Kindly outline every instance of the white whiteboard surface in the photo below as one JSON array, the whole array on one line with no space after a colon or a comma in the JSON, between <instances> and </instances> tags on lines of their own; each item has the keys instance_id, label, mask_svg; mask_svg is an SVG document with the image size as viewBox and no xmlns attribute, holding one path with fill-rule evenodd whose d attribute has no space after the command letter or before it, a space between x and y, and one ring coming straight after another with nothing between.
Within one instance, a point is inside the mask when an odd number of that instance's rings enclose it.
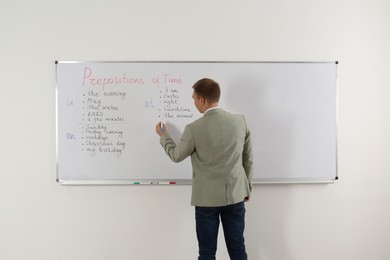
<instances>
[{"instance_id":1,"label":"white whiteboard surface","mask_svg":"<svg viewBox=\"0 0 390 260\"><path fill-rule=\"evenodd\" d=\"M202 116L193 105L192 94L192 85L201 78L208 77L217 81L221 87L221 95L220 106L230 112L244 114L251 130L254 159L254 183L313 182L331 182L337 179L337 143L336 136L337 62L77 62L57 61L56 65L57 103L57 180L65 184L108 184L157 183L175 182L179 184L191 183L192 170L189 157L182 163L172 163L159 143L159 138L155 132L155 126L158 121L163 121L175 140L179 140L185 125Z\"/></svg>"}]
</instances>

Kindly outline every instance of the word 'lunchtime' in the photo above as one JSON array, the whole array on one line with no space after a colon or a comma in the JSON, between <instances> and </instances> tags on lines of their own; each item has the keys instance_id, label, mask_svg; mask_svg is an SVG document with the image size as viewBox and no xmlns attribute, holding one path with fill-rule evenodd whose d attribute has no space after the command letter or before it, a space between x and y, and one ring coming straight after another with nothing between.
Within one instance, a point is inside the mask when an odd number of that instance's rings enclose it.
<instances>
[{"instance_id":1,"label":"word 'lunchtime'","mask_svg":"<svg viewBox=\"0 0 390 260\"><path fill-rule=\"evenodd\" d=\"M98 86L103 88L108 85L142 85L146 83L142 77L130 77L125 73L121 76L111 76L99 77L95 77L92 72L92 69L88 67L84 67L83 82L83 86L88 85L94 86Z\"/></svg>"}]
</instances>

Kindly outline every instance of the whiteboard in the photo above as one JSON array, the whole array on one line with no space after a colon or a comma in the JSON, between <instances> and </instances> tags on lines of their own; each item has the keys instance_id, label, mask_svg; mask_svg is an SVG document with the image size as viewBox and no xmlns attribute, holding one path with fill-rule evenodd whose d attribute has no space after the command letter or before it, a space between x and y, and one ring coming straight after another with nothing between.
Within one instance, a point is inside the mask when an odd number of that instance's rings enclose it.
<instances>
[{"instance_id":1,"label":"whiteboard","mask_svg":"<svg viewBox=\"0 0 390 260\"><path fill-rule=\"evenodd\" d=\"M254 183L303 182L331 182L337 179L337 103L337 62L80 62L56 61L57 147L57 181L66 184L142 184L169 183L186 184L191 183L192 172L190 158L180 163L172 163L159 143L159 138L155 131L155 125L162 120L174 139L178 141L185 126L203 115L196 110L192 99L193 85L197 80L206 77L216 80L221 85L221 95L220 106L230 112L244 114L251 131L254 160Z\"/></svg>"}]
</instances>

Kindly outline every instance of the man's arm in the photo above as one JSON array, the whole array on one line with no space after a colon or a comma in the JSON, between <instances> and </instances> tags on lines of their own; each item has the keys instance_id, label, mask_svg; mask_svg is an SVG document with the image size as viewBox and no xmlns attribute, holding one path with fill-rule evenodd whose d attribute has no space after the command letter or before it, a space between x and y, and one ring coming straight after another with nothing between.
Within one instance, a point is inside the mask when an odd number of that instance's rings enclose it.
<instances>
[{"instance_id":1,"label":"man's arm","mask_svg":"<svg viewBox=\"0 0 390 260\"><path fill-rule=\"evenodd\" d=\"M243 165L249 182L252 183L253 177L253 157L252 153L251 136L250 131L248 130L246 135L243 152Z\"/></svg>"},{"instance_id":2,"label":"man's arm","mask_svg":"<svg viewBox=\"0 0 390 260\"><path fill-rule=\"evenodd\" d=\"M252 152L251 135L250 130L246 127L247 128L246 133L244 146L243 153L243 165L249 182L250 190L252 190L253 174L253 156ZM246 197L245 200L245 201L249 201L250 197Z\"/></svg>"},{"instance_id":3,"label":"man's arm","mask_svg":"<svg viewBox=\"0 0 390 260\"><path fill-rule=\"evenodd\" d=\"M179 162L183 160L194 152L195 147L192 135L190 129L186 127L180 140L178 144L176 144L167 131L165 125L160 122L156 125L156 132L160 137L160 142L164 149L166 153L170 158L174 162Z\"/></svg>"}]
</instances>

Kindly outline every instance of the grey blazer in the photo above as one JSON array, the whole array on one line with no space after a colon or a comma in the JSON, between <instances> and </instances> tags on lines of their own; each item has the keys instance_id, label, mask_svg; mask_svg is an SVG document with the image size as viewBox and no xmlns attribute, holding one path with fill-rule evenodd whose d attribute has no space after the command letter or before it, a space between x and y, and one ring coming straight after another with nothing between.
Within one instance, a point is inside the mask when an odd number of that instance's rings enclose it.
<instances>
[{"instance_id":1,"label":"grey blazer","mask_svg":"<svg viewBox=\"0 0 390 260\"><path fill-rule=\"evenodd\" d=\"M177 145L167 132L164 132L160 139L161 144L172 161L179 162L191 155L191 160L193 171L191 205L208 207L213 206L225 206L243 201L245 197L250 196L253 175L252 162L251 136L245 120L244 116L229 113L220 108L216 108L206 112L203 117L186 126L180 141Z\"/></svg>"}]
</instances>

